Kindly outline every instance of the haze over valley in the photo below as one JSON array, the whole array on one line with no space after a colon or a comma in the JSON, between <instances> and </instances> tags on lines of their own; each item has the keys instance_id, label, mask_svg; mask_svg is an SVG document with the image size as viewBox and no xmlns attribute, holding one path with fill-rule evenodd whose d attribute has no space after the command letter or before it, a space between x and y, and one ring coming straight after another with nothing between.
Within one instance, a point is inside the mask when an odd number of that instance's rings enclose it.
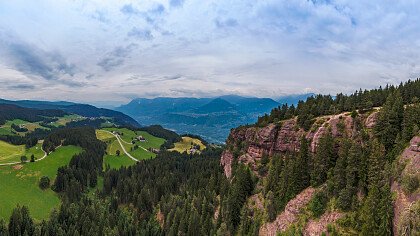
<instances>
[{"instance_id":1,"label":"haze over valley","mask_svg":"<svg viewBox=\"0 0 420 236\"><path fill-rule=\"evenodd\" d=\"M123 0L119 1L85 0L0 1L0 236L185 236L198 236L351 235L405 236L420 235L420 5L420 1L278 0L253 1L249 0L214 1L182 0Z\"/></svg>"}]
</instances>

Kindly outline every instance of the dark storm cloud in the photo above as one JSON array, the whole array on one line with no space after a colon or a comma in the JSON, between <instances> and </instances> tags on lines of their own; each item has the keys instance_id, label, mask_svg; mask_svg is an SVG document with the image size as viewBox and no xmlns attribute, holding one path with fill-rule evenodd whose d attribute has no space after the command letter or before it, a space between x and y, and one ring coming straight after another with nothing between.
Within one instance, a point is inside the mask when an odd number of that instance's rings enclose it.
<instances>
[{"instance_id":1,"label":"dark storm cloud","mask_svg":"<svg viewBox=\"0 0 420 236\"><path fill-rule=\"evenodd\" d=\"M106 71L109 71L116 67L123 65L125 60L124 59L129 56L129 55L133 50L137 48L137 44L132 43L126 46L120 46L116 47L110 52L101 60L96 64L101 67Z\"/></svg>"},{"instance_id":2,"label":"dark storm cloud","mask_svg":"<svg viewBox=\"0 0 420 236\"><path fill-rule=\"evenodd\" d=\"M97 65L101 67L106 71L109 71L116 67L117 67L123 64L124 62L125 61L121 58L114 58L108 57L106 58L105 58L100 61L99 61Z\"/></svg>"},{"instance_id":3,"label":"dark storm cloud","mask_svg":"<svg viewBox=\"0 0 420 236\"><path fill-rule=\"evenodd\" d=\"M13 90L31 90L35 89L35 86L31 84L15 84L17 85L13 85L7 86L8 89Z\"/></svg>"},{"instance_id":4,"label":"dark storm cloud","mask_svg":"<svg viewBox=\"0 0 420 236\"><path fill-rule=\"evenodd\" d=\"M63 56L57 52L50 52L42 50L35 46L25 43L11 37L8 41L4 40L0 42L0 46L9 57L7 62L17 70L27 75L34 76L39 76L47 80L55 80L63 75L73 76L76 70L76 66L67 62Z\"/></svg>"}]
</instances>

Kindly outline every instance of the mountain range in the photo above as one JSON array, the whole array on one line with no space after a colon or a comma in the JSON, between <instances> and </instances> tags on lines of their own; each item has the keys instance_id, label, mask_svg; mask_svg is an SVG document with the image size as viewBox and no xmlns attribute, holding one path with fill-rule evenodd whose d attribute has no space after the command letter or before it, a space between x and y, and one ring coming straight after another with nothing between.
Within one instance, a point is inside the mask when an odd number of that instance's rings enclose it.
<instances>
[{"instance_id":1,"label":"mountain range","mask_svg":"<svg viewBox=\"0 0 420 236\"><path fill-rule=\"evenodd\" d=\"M32 108L46 110L44 109L53 110L60 110L69 113L80 115L86 117L98 118L103 117L109 117L113 119L116 124L128 126L138 127L140 126L138 122L129 116L120 112L108 109L102 108L98 108L94 106L86 104L82 104L70 102L62 101L55 102L45 101L22 100L14 101L10 100L0 99L0 104L9 104L18 106L26 108Z\"/></svg>"},{"instance_id":2,"label":"mountain range","mask_svg":"<svg viewBox=\"0 0 420 236\"><path fill-rule=\"evenodd\" d=\"M191 133L199 135L211 142L219 143L224 142L229 133L231 128L251 123L255 123L258 117L269 112L282 103L295 104L299 101L311 95L312 94L305 94L303 95L294 95L285 97L284 102L282 96L278 101L268 98L245 97L234 95L229 95L212 98L194 98L184 97L180 98L160 97L151 99L145 98L137 98L125 105L115 108L118 111L122 112L131 116L135 119L142 125L160 124L166 128L171 129L179 133Z\"/></svg>"}]
</instances>

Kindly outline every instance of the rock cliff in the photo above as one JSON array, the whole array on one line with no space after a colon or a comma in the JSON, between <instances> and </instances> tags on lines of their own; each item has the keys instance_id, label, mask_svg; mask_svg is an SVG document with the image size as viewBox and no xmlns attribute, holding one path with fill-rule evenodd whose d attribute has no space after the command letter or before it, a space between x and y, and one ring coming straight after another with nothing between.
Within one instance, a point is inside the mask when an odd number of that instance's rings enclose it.
<instances>
[{"instance_id":1,"label":"rock cliff","mask_svg":"<svg viewBox=\"0 0 420 236\"><path fill-rule=\"evenodd\" d=\"M368 128L373 128L377 118L376 111L370 114L364 114L355 119L350 116L350 113L345 113L320 117L318 117L309 131L305 131L298 126L296 118L286 120L276 124L270 124L264 127L258 127L254 126L246 127L240 127L232 130L227 140L227 148L223 153L221 157L221 165L223 166L226 177L231 178L231 165L235 160L250 166L252 170L256 173L258 163L264 155L272 156L278 153L299 151L300 147L300 140L302 136L306 137L310 142L310 148L312 152L316 152L316 148L320 139L326 132L330 132L335 137L350 137L354 136L355 126L359 125Z\"/></svg>"},{"instance_id":2,"label":"rock cliff","mask_svg":"<svg viewBox=\"0 0 420 236\"><path fill-rule=\"evenodd\" d=\"M394 210L393 229L394 235L403 235L405 224L404 226L402 222L404 217L407 217L413 207L413 204L420 202L420 189L412 193L408 193L404 191L402 186L401 181L393 181L391 188L395 195L395 200L393 206ZM405 167L402 171L401 176L411 175L418 176L420 175L420 136L416 136L412 138L409 146L403 152L399 159L399 163Z\"/></svg>"}]
</instances>

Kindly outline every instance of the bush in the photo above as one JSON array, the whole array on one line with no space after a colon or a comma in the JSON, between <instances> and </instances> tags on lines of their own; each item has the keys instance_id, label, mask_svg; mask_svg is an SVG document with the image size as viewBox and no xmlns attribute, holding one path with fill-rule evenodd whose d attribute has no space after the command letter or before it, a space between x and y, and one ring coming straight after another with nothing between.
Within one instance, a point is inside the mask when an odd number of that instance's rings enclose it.
<instances>
[{"instance_id":1,"label":"bush","mask_svg":"<svg viewBox=\"0 0 420 236\"><path fill-rule=\"evenodd\" d=\"M418 200L416 203L409 208L404 211L401 217L400 224L399 222L398 229L399 235L419 235L420 231L420 214L417 213L420 212L420 203Z\"/></svg>"},{"instance_id":2,"label":"bush","mask_svg":"<svg viewBox=\"0 0 420 236\"><path fill-rule=\"evenodd\" d=\"M308 206L308 208L312 213L315 218L317 218L319 217L325 212L327 204L328 199L325 191L323 190L321 190L316 193L315 194L311 200Z\"/></svg>"},{"instance_id":3,"label":"bush","mask_svg":"<svg viewBox=\"0 0 420 236\"><path fill-rule=\"evenodd\" d=\"M42 176L40 180L39 187L44 190L50 187L50 180L48 176Z\"/></svg>"},{"instance_id":4,"label":"bush","mask_svg":"<svg viewBox=\"0 0 420 236\"><path fill-rule=\"evenodd\" d=\"M22 163L28 162L27 161L27 157L25 156L21 156L21 158L20 158Z\"/></svg>"},{"instance_id":5,"label":"bush","mask_svg":"<svg viewBox=\"0 0 420 236\"><path fill-rule=\"evenodd\" d=\"M403 176L402 183L402 187L404 191L405 192L410 194L417 190L419 186L419 180L417 176L415 175L409 174L407 174Z\"/></svg>"}]
</instances>

